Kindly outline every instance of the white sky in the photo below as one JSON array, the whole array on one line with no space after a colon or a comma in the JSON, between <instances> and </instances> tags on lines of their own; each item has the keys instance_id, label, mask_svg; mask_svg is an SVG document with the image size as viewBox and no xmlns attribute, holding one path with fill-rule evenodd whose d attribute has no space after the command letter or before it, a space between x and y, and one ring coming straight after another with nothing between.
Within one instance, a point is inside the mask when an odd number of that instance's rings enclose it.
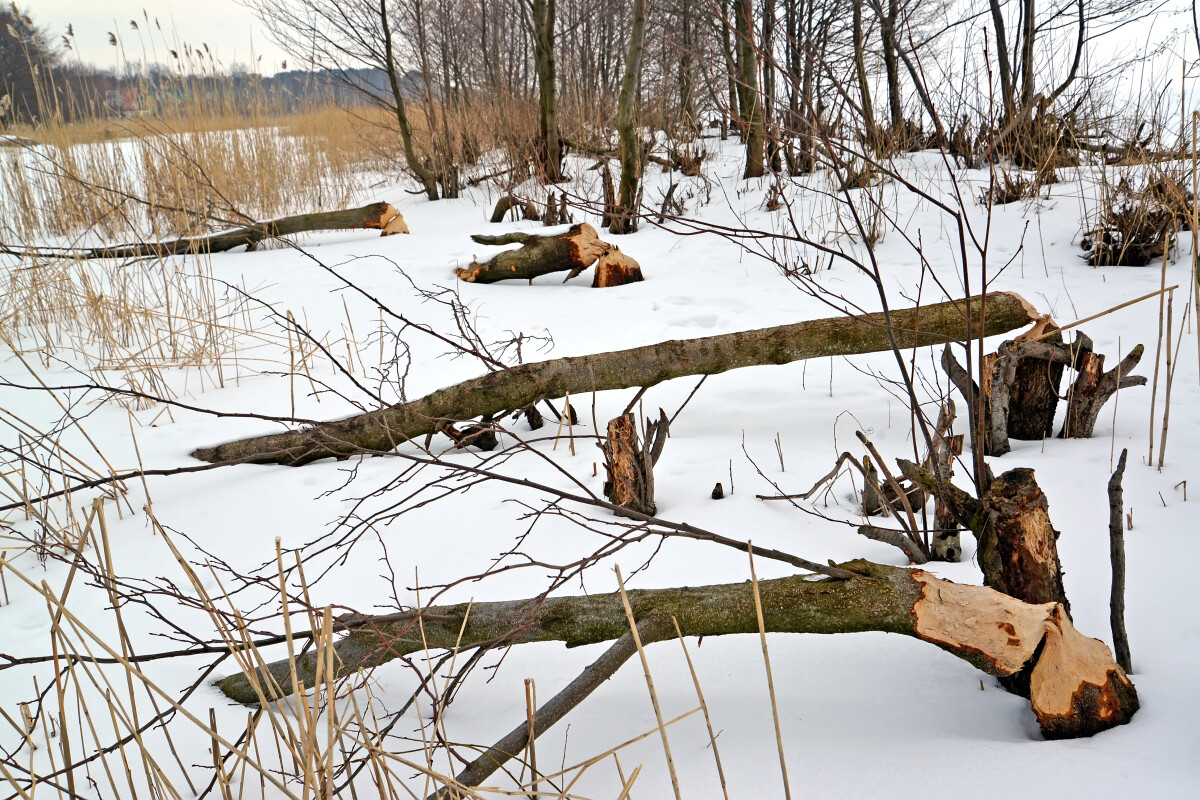
<instances>
[{"instance_id":1,"label":"white sky","mask_svg":"<svg viewBox=\"0 0 1200 800\"><path fill-rule=\"evenodd\" d=\"M287 57L270 42L252 12L233 0L26 0L17 6L59 41L70 23L74 25L77 55L82 61L104 68L120 68L119 50L108 44L108 32L114 32L121 38L128 61L153 60L155 48L160 61L170 61L167 49L177 49L185 43L198 47L205 42L226 68L236 62L250 66L260 55L259 68L265 74L276 72ZM132 30L130 20L137 20L140 31ZM161 27L161 32L153 26L156 18ZM144 13L149 16L150 24L145 23Z\"/></svg>"}]
</instances>

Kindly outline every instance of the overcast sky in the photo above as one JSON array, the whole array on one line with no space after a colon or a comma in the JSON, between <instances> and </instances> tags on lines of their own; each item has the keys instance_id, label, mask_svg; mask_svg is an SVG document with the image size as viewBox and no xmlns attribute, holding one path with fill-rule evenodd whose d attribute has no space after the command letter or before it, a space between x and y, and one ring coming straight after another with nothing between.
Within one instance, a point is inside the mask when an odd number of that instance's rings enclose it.
<instances>
[{"instance_id":1,"label":"overcast sky","mask_svg":"<svg viewBox=\"0 0 1200 800\"><path fill-rule=\"evenodd\" d=\"M237 62L249 66L258 59L259 70L266 74L278 71L287 56L270 42L252 12L232 0L83 0L26 0L17 4L59 42L70 24L74 26L77 56L85 62L104 68L120 68L119 50L109 45L108 32L116 33L122 41L126 57L129 61L153 60L155 48L161 61L170 60L167 49L180 49L185 43L199 48L205 42L226 68ZM132 30L130 20L138 22L139 30ZM157 19L161 32L153 25ZM145 14L151 23L146 25Z\"/></svg>"}]
</instances>

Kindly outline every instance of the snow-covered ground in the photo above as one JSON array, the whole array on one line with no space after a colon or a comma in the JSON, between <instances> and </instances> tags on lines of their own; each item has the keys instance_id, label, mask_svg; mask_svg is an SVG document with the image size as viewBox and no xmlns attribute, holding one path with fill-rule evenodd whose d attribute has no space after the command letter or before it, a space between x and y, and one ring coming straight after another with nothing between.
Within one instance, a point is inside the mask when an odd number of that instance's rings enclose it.
<instances>
[{"instance_id":1,"label":"snow-covered ground","mask_svg":"<svg viewBox=\"0 0 1200 800\"><path fill-rule=\"evenodd\" d=\"M1007 797L1033 792L1065 797L1194 796L1200 792L1200 690L1193 674L1200 643L1195 565L1200 559L1199 434L1193 422L1200 408L1195 321L1181 322L1190 284L1190 237L1184 233L1165 273L1175 285L1173 346L1179 344L1164 469L1145 464L1151 425L1149 387L1128 389L1104 409L1094 439L1016 443L992 468L1032 467L1049 499L1076 625L1083 633L1109 641L1108 478L1122 447L1131 450L1124 485L1129 513L1127 621L1141 709L1130 724L1084 740L1043 742L1027 703L957 658L919 641L887 634L768 636L792 792L810 797ZM392 358L395 341L379 342L380 302L397 314L445 332L455 323L448 308L420 293L444 287L456 293L484 342L551 335L552 350L533 337L522 344L526 362L831 316L829 301L878 309L874 286L847 264L793 248L776 250L782 261L817 265L807 292L776 265L715 234L686 235L650 225L631 237L604 236L642 264L645 282L593 291L588 273L563 285L561 275L485 286L455 283L452 269L488 252L467 237L536 225L486 222L495 198L480 186L462 198L431 203L394 187L375 194L401 207L412 234L385 238L353 231L303 237L305 254L286 248L212 256L211 275L229 285L261 287L255 294L320 334L344 337L349 312L357 341L356 378ZM187 559L273 576L276 536L286 550L343 534L340 521L403 508L405 513L362 532L354 546L314 555L307 569L313 603L370 611L486 570L510 547L546 563L568 562L600 547L602 537L562 516L527 517L551 498L509 484L481 483L429 504L413 491L432 471L380 493L409 466L396 458L286 466L240 466L126 482L132 514L105 506L114 570L121 576L189 585L166 543L141 508L147 502ZM708 378L677 419L655 477L659 515L820 561L859 558L902 565L900 551L862 538L845 522L859 520L847 476L805 510L754 495L806 491L863 432L889 457L914 457L909 408L886 381L898 375L891 353L735 370ZM1063 325L1159 289L1161 269L1088 267L1079 246L1086 214L1096 205L1095 173L1065 169L1044 200L995 208L989 229L977 200L988 174L950 170L935 153L903 159L896 168L926 191L954 203L953 180L981 241L986 233L989 288L1016 291ZM752 636L687 640L712 717L731 798L784 795L761 651ZM193 466L192 449L281 428L261 419L212 416L180 408L133 410L80 391L63 392L78 423L61 432L63 446L100 469L168 468ZM826 175L787 188L788 209L763 210L769 180L742 182L738 149L728 145L706 164L706 179L679 178L689 218L739 229L789 231L788 214L808 237L862 256L864 245L847 235ZM452 742L490 744L525 718L524 678L533 678L544 701L605 648L535 644L489 655L463 685L441 722ZM222 411L289 416L323 420L344 416L372 400L316 358L308 371L346 393L313 395L308 377L291 378L284 330L257 306L245 312L256 328L275 332L259 354L276 360L278 374L226 374L224 389L183 370L167 371L183 403ZM899 225L875 245L892 307L936 302L963 291L957 231L936 205L891 182L873 190ZM584 760L656 727L644 677L633 660L536 746L543 772ZM614 563L637 589L749 580L745 556L697 541L632 544L558 593L615 591ZM570 488L565 472L599 494L604 464L591 436L630 402L634 389L572 399L580 415L572 453L565 433L556 444L553 422L532 435L523 421L510 424L537 449L491 465L506 474ZM447 345L411 327L401 332L408 399L484 372L477 360L447 355ZM43 599L10 575L0 618L0 653L17 657L47 654L52 618ZM1153 298L1081 326L1112 363L1139 342L1148 350L1137 373L1153 376L1159 305ZM702 715L694 715L668 729L684 798L722 796ZM695 691L678 643L661 643L647 650L665 719L695 708ZM531 566L452 586L438 602L524 598L545 589L548 570ZM619 751L624 775L643 765L631 796L666 797L672 788L657 734ZM81 357L23 363L9 353L0 374L15 384L79 385ZM17 705L53 685L53 670L44 664L0 670L0 704L17 721ZM64 414L46 392L2 388L0 407L42 431ZM379 713L400 708L418 683L414 669L393 662L376 671L371 691ZM76 584L67 608L116 644L114 619L101 588ZM199 718L215 707L219 728L231 736L245 727L246 711L206 683L185 704ZM164 624L131 603L124 618L137 653L172 649ZM145 663L146 675L170 693L197 679L198 657ZM571 789L572 796L618 797L621 783L612 757L591 768ZM71 563L22 553L12 567L60 592ZM681 379L650 388L641 400L645 413L678 410L697 380ZM181 720L172 730L183 764L211 764L208 735ZM385 745L419 760L425 704L400 721ZM208 615L157 597L170 619L205 639L216 638ZM966 559L928 568L953 581L980 583L973 542L965 535ZM263 616L279 603L262 583L234 598L247 615ZM914 356L927 395L946 385L931 349ZM39 726L31 768L52 773L51 752ZM164 741L147 739L169 776L187 793ZM645 198L653 204L672 178L651 167ZM587 161L572 164L577 190L597 195ZM757 559L760 579L790 574L788 565ZM968 263L972 292L981 287L981 258L972 249ZM79 783L81 796L112 796L97 772L95 785ZM13 751L21 736L2 722L0 745ZM34 536L37 524L10 512L13 529ZM475 463L488 454L447 453L451 462ZM206 591L218 592L217 574L200 569ZM432 768L456 771L439 751ZM195 767L200 790L212 774ZM19 445L11 424L3 444ZM729 496L710 499L716 481ZM214 678L237 671L227 660ZM261 791L251 774L246 796ZM71 500L90 508L91 493Z\"/></svg>"}]
</instances>

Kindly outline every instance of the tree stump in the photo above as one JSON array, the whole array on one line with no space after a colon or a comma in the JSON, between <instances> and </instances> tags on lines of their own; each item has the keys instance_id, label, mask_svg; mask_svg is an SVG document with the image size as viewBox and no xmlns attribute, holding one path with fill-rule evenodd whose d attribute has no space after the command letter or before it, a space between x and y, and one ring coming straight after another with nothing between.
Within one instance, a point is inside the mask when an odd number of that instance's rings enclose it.
<instances>
[{"instance_id":1,"label":"tree stump","mask_svg":"<svg viewBox=\"0 0 1200 800\"><path fill-rule=\"evenodd\" d=\"M639 264L634 260L613 247L610 251L601 256L595 265L592 288L605 288L623 285L644 280Z\"/></svg>"},{"instance_id":2,"label":"tree stump","mask_svg":"<svg viewBox=\"0 0 1200 800\"><path fill-rule=\"evenodd\" d=\"M1067 417L1057 438L1090 438L1093 434L1100 410L1119 389L1147 384L1146 377L1130 375L1145 351L1140 343L1112 370L1104 373L1104 356L1091 351L1091 341L1087 340L1088 348L1081 353L1077 377L1068 394Z\"/></svg>"},{"instance_id":3,"label":"tree stump","mask_svg":"<svg viewBox=\"0 0 1200 800\"><path fill-rule=\"evenodd\" d=\"M608 435L601 447L604 454L607 479L603 491L610 501L624 509L651 516L655 515L653 469L664 447L669 425L665 413L660 408L660 420L646 423L645 442L640 444L637 426L632 413L625 413L609 422L607 428Z\"/></svg>"},{"instance_id":4,"label":"tree stump","mask_svg":"<svg viewBox=\"0 0 1200 800\"><path fill-rule=\"evenodd\" d=\"M993 481L983 501L988 520L978 533L978 561L983 572L985 585L1028 603L1037 604L1052 602L1061 603L1069 614L1070 606L1063 587L1062 576L1056 544L1059 533L1053 529L1048 512L1048 500L1037 484L1032 469L1018 468L1004 473Z\"/></svg>"},{"instance_id":5,"label":"tree stump","mask_svg":"<svg viewBox=\"0 0 1200 800\"><path fill-rule=\"evenodd\" d=\"M1072 345L1056 341L1036 340L1037 331L1045 326L1046 317L1024 336L1001 345L996 353L985 356L980 371L983 379L979 385L975 384L947 346L943 352L942 367L969 404L981 391L984 399L983 429L981 437L976 436L977 412L969 414L974 441L982 440L985 455L1000 456L1010 451L1009 438L1039 440L1051 435L1063 370L1067 365L1078 370L1079 375L1068 395L1067 420L1058 438L1090 438L1100 410L1117 389L1146 384L1145 377L1129 375L1140 359L1144 348L1139 344L1122 361L1118 369L1103 373L1103 356L1094 353L1092 341L1080 332Z\"/></svg>"}]
</instances>

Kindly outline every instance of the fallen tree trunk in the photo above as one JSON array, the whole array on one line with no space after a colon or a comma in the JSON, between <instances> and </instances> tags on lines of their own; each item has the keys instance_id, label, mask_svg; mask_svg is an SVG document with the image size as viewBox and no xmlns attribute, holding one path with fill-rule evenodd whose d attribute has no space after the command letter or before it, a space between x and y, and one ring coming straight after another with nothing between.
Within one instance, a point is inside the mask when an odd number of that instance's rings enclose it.
<instances>
[{"instance_id":1,"label":"fallen tree trunk","mask_svg":"<svg viewBox=\"0 0 1200 800\"><path fill-rule=\"evenodd\" d=\"M765 631L777 633L842 633L881 631L910 636L935 644L989 674L1003 677L1028 672L1031 705L1046 738L1085 737L1128 721L1139 706L1136 691L1103 642L1080 635L1058 603L1028 604L985 587L954 584L921 571L857 561L841 565L855 574L853 578L816 580L806 575L759 582ZM560 641L570 647L621 639L630 629L618 594L453 605L424 609L419 628L416 615L341 618L341 627L354 629L336 644L338 675L350 674L411 653L435 649L503 647L522 643ZM665 623L674 617L685 636L710 636L759 632L751 586L744 583L628 592L644 644L674 638L673 628ZM292 691L292 674L305 686L315 685L316 657L311 654L267 664L250 676L238 673L217 683L229 698L246 703L262 703L275 697L274 686L285 695Z\"/></svg>"},{"instance_id":2,"label":"fallen tree trunk","mask_svg":"<svg viewBox=\"0 0 1200 800\"><path fill-rule=\"evenodd\" d=\"M716 374L740 367L788 363L804 359L891 350L891 342L883 313L850 317L836 317L690 340L675 340L627 350L524 364L439 390L417 400L305 429L239 440L192 452L195 458L212 463L231 460L298 466L323 458L389 451L408 440L433 433L444 420L459 421L524 408L540 399L634 387L649 387L676 377ZM1004 333L1032 323L1033 313L1025 300L1012 293L993 293L986 296L987 317L981 329L963 319L964 303L952 302L890 312L893 331L906 346L927 346ZM978 310L981 298L974 297L971 305Z\"/></svg>"},{"instance_id":3,"label":"fallen tree trunk","mask_svg":"<svg viewBox=\"0 0 1200 800\"><path fill-rule=\"evenodd\" d=\"M352 229L380 229L382 236L409 232L405 221L392 205L385 202L376 202L359 208L295 215L258 223L229 231L203 236L182 238L169 241L125 244L72 251L71 255L87 259L160 257L174 255L224 252L240 246L253 247L265 239L305 232Z\"/></svg>"},{"instance_id":4,"label":"fallen tree trunk","mask_svg":"<svg viewBox=\"0 0 1200 800\"><path fill-rule=\"evenodd\" d=\"M492 245L521 244L520 248L502 252L484 262L473 261L468 267L454 270L456 275L462 281L485 284L516 279L528 280L556 272L568 272L567 281L598 262L594 289L642 280L640 268L634 260L619 252L618 248L601 240L596 230L586 222L572 225L567 232L553 236L547 236L518 231L499 235L472 235L472 240L479 244Z\"/></svg>"}]
</instances>

